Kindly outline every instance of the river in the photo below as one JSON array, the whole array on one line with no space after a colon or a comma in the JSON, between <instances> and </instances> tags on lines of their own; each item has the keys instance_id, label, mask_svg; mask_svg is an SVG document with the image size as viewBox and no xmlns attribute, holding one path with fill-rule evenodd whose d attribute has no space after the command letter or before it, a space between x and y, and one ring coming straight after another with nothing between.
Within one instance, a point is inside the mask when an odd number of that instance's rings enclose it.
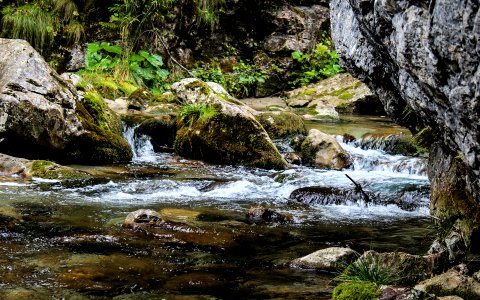
<instances>
[{"instance_id":1,"label":"river","mask_svg":"<svg viewBox=\"0 0 480 300\"><path fill-rule=\"evenodd\" d=\"M429 186L426 174L426 158L386 154L382 136L408 132L383 118L345 117L341 123L310 123L308 128L318 128L332 134L348 133L358 137L357 141L346 143L338 136L342 145L354 158L354 165L349 170L331 171L295 165L285 171L271 171L241 167L219 166L184 159L168 153L155 153L147 137L134 136L133 128L125 128L125 135L135 151L133 163L123 165L92 167L80 167L99 176L87 181L60 181L10 179L0 182L1 210L16 214L24 221L14 225L0 227L0 298L5 299L319 299L330 299L335 274L291 268L290 261L320 249L333 246L349 246L360 252L364 250L426 252L431 241L433 230L428 211ZM357 199L345 199L337 204L300 203L288 197L295 189L306 187L325 187L351 191L353 184L344 174L349 175L375 198L371 204ZM141 208L159 211L172 225L154 233L134 232L121 226L127 214ZM291 216L291 223L265 222L248 219L245 214L253 206L261 205L282 214ZM289 145L283 141L276 141L280 149L288 151ZM360 138L370 134L370 140Z\"/></svg>"}]
</instances>

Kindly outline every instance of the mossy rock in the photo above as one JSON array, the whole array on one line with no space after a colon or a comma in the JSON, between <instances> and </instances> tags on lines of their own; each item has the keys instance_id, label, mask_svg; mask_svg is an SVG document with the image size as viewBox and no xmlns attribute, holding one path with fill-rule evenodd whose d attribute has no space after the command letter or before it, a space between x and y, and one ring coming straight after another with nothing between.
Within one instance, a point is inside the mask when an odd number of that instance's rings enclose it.
<instances>
[{"instance_id":1,"label":"mossy rock","mask_svg":"<svg viewBox=\"0 0 480 300\"><path fill-rule=\"evenodd\" d=\"M338 285L333 291L332 300L373 300L378 299L381 294L381 291L376 284L368 282L359 282L351 281L349 282L345 282Z\"/></svg>"},{"instance_id":2,"label":"mossy rock","mask_svg":"<svg viewBox=\"0 0 480 300\"><path fill-rule=\"evenodd\" d=\"M36 177L46 179L86 179L90 177L88 173L68 167L62 166L49 161L41 160L36 160L31 163L30 171L29 172L32 177Z\"/></svg>"},{"instance_id":3,"label":"mossy rock","mask_svg":"<svg viewBox=\"0 0 480 300\"><path fill-rule=\"evenodd\" d=\"M193 78L188 78L172 85L172 92L183 101L186 105L177 118L177 132L174 147L175 153L188 158L202 160L216 164L241 165L270 169L286 169L287 163L282 157L264 129L252 114L251 109L242 103L235 104L239 101L227 101L223 98L229 97L220 86L213 84L207 84Z\"/></svg>"},{"instance_id":4,"label":"mossy rock","mask_svg":"<svg viewBox=\"0 0 480 300\"><path fill-rule=\"evenodd\" d=\"M64 161L73 162L79 164L105 164L131 161L133 155L130 147L126 140L120 135L102 128L97 125L94 119L81 103L77 103L76 113L82 124L85 130L81 135L70 140L65 148Z\"/></svg>"},{"instance_id":5,"label":"mossy rock","mask_svg":"<svg viewBox=\"0 0 480 300\"><path fill-rule=\"evenodd\" d=\"M277 113L269 112L267 113L263 113L257 117L257 119L267 132L272 139L281 138L294 135L301 134L305 135L307 132L304 121L302 117L294 113L290 112L281 112Z\"/></svg>"},{"instance_id":6,"label":"mossy rock","mask_svg":"<svg viewBox=\"0 0 480 300\"><path fill-rule=\"evenodd\" d=\"M112 110L108 106L105 102L100 94L94 91L90 91L85 94L82 104L85 109L90 115L94 124L101 128L112 132L117 134L121 134L122 128L120 117Z\"/></svg>"},{"instance_id":7,"label":"mossy rock","mask_svg":"<svg viewBox=\"0 0 480 300\"><path fill-rule=\"evenodd\" d=\"M194 122L189 126L181 126L177 133L174 145L175 152L179 155L193 159L204 160L211 163L233 165L243 165L268 169L285 169L286 163L270 140L261 134L262 133L259 128L252 127L251 121L239 116L231 116L223 114L219 114L207 121L198 120Z\"/></svg>"}]
</instances>

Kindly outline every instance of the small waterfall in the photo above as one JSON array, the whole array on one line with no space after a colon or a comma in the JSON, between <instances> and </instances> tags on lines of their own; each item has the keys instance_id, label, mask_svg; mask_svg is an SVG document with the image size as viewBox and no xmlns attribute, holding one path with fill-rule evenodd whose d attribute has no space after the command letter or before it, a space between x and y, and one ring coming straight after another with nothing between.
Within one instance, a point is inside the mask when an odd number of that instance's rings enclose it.
<instances>
[{"instance_id":1,"label":"small waterfall","mask_svg":"<svg viewBox=\"0 0 480 300\"><path fill-rule=\"evenodd\" d=\"M398 138L391 136L377 139L371 138L362 139L352 142L345 143L342 136L338 136L337 139L345 150L353 156L353 169L360 171L377 171L422 176L427 176L427 159L424 157L415 157L398 154L394 155L390 154Z\"/></svg>"},{"instance_id":2,"label":"small waterfall","mask_svg":"<svg viewBox=\"0 0 480 300\"><path fill-rule=\"evenodd\" d=\"M131 148L133 153L133 162L153 162L157 160L157 158L154 151L153 146L149 137L145 135L137 135L135 132L139 125L133 126L128 126L124 123L123 130L123 136L127 141Z\"/></svg>"}]
</instances>

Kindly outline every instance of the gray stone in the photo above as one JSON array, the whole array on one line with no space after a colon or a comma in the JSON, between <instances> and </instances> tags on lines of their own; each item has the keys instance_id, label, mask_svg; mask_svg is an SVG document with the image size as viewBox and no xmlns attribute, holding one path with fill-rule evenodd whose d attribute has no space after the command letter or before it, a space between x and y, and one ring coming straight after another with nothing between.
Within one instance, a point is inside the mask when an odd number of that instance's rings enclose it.
<instances>
[{"instance_id":1,"label":"gray stone","mask_svg":"<svg viewBox=\"0 0 480 300\"><path fill-rule=\"evenodd\" d=\"M464 178L467 191L476 202L472 210L478 212L478 204L480 200L480 113L480 55L479 48L480 32L478 8L478 2L445 0L429 1L398 1L332 0L330 4L332 28L332 36L343 66L356 77L363 81L378 95L384 106L387 113L398 122L407 125L416 133L427 126L431 127L447 154L460 157L466 169ZM447 205L453 208L455 203ZM478 223L478 217L473 221Z\"/></svg>"},{"instance_id":2,"label":"gray stone","mask_svg":"<svg viewBox=\"0 0 480 300\"><path fill-rule=\"evenodd\" d=\"M306 269L312 269L330 271L338 271L346 267L349 263L353 262L358 255L355 251L349 248L335 247L331 247L325 249L319 250L306 256L296 259L292 261L291 266Z\"/></svg>"},{"instance_id":3,"label":"gray stone","mask_svg":"<svg viewBox=\"0 0 480 300\"><path fill-rule=\"evenodd\" d=\"M475 280L474 279L455 269L449 269L447 272L421 282L414 287L416 289L435 294L437 296L458 296L466 299L473 300L480 299L480 283Z\"/></svg>"},{"instance_id":4,"label":"gray stone","mask_svg":"<svg viewBox=\"0 0 480 300\"><path fill-rule=\"evenodd\" d=\"M316 129L311 129L307 137L301 145L301 156L304 163L328 169L342 169L348 167L351 163L350 155L343 149L334 136L326 134Z\"/></svg>"},{"instance_id":5,"label":"gray stone","mask_svg":"<svg viewBox=\"0 0 480 300\"><path fill-rule=\"evenodd\" d=\"M76 90L71 84L63 80L26 41L20 40L0 39L0 152L12 155L36 159L43 158L79 163L106 163L124 161L130 161L132 153L127 143L121 136L95 125L95 119L84 107Z\"/></svg>"}]
</instances>

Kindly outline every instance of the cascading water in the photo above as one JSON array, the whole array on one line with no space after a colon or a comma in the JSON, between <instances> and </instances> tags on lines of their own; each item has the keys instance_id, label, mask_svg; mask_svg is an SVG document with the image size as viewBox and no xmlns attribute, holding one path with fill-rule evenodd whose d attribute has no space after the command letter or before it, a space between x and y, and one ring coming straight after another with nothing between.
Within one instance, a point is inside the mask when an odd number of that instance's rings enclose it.
<instances>
[{"instance_id":1,"label":"cascading water","mask_svg":"<svg viewBox=\"0 0 480 300\"><path fill-rule=\"evenodd\" d=\"M135 131L138 127L138 125L134 126L127 126L125 123L123 126L123 136L127 141L131 148L133 153L133 162L153 162L158 161L152 145L149 137L145 135L137 135Z\"/></svg>"},{"instance_id":2,"label":"cascading water","mask_svg":"<svg viewBox=\"0 0 480 300\"><path fill-rule=\"evenodd\" d=\"M0 248L0 299L18 298L18 293L26 294L28 299L76 298L103 299L154 299L187 294L194 299L332 299L328 288L334 276L325 273L299 272L289 267L290 261L322 248L347 245L358 251L373 249L381 251L408 251L417 254L426 253L429 243L422 243L430 232L431 223L428 218L428 181L424 172L425 158L388 154L380 148L375 149L339 140L354 159L353 167L342 171L326 170L297 165L283 171L263 170L243 167L219 166L183 159L169 153L155 153L148 137L135 134L135 127L125 127L124 134L134 153L133 164L86 167L91 173L100 172L100 176L84 181L23 181L0 184L1 209ZM121 227L126 215L138 209L149 209L160 213L165 222L151 233ZM293 223L261 223L246 217L248 210L257 205L262 205L280 214L291 215ZM294 192L310 186L329 194L321 202L317 193L302 203L290 197ZM367 204L355 194L353 184L344 174L351 176L373 199ZM22 221L12 226L9 221L20 216ZM284 142L281 151L293 151ZM1 216L13 212L12 217Z\"/></svg>"}]
</instances>

